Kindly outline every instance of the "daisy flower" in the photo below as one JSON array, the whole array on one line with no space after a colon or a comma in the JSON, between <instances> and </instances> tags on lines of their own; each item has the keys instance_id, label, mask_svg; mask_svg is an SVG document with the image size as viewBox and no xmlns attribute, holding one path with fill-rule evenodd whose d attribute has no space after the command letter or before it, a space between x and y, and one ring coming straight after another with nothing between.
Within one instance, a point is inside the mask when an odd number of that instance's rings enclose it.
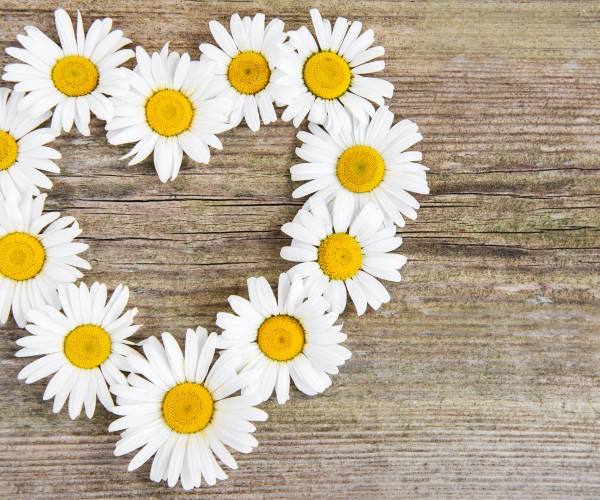
<instances>
[{"instance_id":1,"label":"daisy flower","mask_svg":"<svg viewBox=\"0 0 600 500\"><path fill-rule=\"evenodd\" d=\"M349 117L353 116L363 123L376 111L370 101L383 105L384 99L393 96L393 85L384 79L362 76L384 70L384 61L374 59L385 54L382 46L371 47L374 41L374 32L370 28L361 35L362 23L358 21L352 23L339 16L332 28L330 20L323 20L317 8L310 10L317 41L305 26L288 33L290 39L278 60L276 82L282 90L276 97L277 104L287 106L282 116L283 121L293 120L294 126L298 127L307 114L309 121L337 129L350 126Z\"/></svg>"},{"instance_id":2,"label":"daisy flower","mask_svg":"<svg viewBox=\"0 0 600 500\"><path fill-rule=\"evenodd\" d=\"M418 202L409 192L424 194L429 193L426 177L427 168L417 163L423 159L419 151L405 151L422 139L417 125L409 120L403 120L392 127L394 116L387 106L381 106L369 122L361 123L354 119L352 129L343 130L336 134L326 131L314 124L309 124L309 132L300 131L297 136L303 143L301 147L296 149L296 154L307 162L291 166L291 176L293 181L308 181L293 192L293 197L298 198L314 193L328 204L339 198L348 205L353 198L357 210L371 201L383 210L385 225L393 223L401 227L405 225L404 216L414 220L417 216Z\"/></svg>"},{"instance_id":3,"label":"daisy flower","mask_svg":"<svg viewBox=\"0 0 600 500\"><path fill-rule=\"evenodd\" d=\"M90 269L89 263L77 255L87 249L88 245L73 241L81 232L78 224L73 217L62 217L56 212L42 214L46 195L42 194L33 199L29 196L17 201L13 198L0 202L0 323L5 324L12 307L13 316L18 326L22 328L26 323L26 313L31 309L41 310L47 304L55 307L59 306L57 289L60 285L72 283L83 276L77 268Z\"/></svg>"},{"instance_id":4,"label":"daisy flower","mask_svg":"<svg viewBox=\"0 0 600 500\"><path fill-rule=\"evenodd\" d=\"M401 245L402 239L395 236L396 226L382 227L383 212L372 203L368 204L354 217L351 197L349 211L344 203L335 203L332 215L322 200L314 197L308 201L308 209L301 209L292 222L282 225L282 231L293 238L291 246L281 248L281 257L289 261L300 262L287 272L292 277L302 277L305 281L306 295L310 297L323 295L329 303L329 309L337 314L345 310L348 291L359 316L364 313L368 303L374 310L390 300L390 295L377 278L397 282L402 279L398 271L406 262L405 256L389 253Z\"/></svg>"},{"instance_id":5,"label":"daisy flower","mask_svg":"<svg viewBox=\"0 0 600 500\"><path fill-rule=\"evenodd\" d=\"M161 182L175 179L179 171L184 152L196 162L208 163L210 158L209 146L222 150L222 145L216 134L232 128L227 122L231 107L231 100L215 97L219 91L213 83L215 64L210 62L190 61L190 55L185 53L181 56L176 52L169 52L167 43L159 54L155 52L151 57L140 47L136 48L137 65L133 71L128 71L128 78L131 88L126 96L113 99L115 107L114 119L106 125L109 143L116 145L137 142L135 146L124 158L134 157L128 165L138 164L154 152L154 164Z\"/></svg>"},{"instance_id":6,"label":"daisy flower","mask_svg":"<svg viewBox=\"0 0 600 500\"><path fill-rule=\"evenodd\" d=\"M232 16L230 22L231 36L219 21L210 21L209 27L214 38L220 48L210 44L201 44L200 49L203 53L201 60L213 61L216 66L216 75L212 85L216 87L220 95L232 100L233 106L229 120L232 126L237 126L243 117L251 130L259 131L261 118L265 125L277 119L273 104L272 90L274 85L272 75L277 57L287 35L283 32L284 24L280 19L272 19L265 29L265 15L259 12L252 18L244 16L243 21L237 13Z\"/></svg>"},{"instance_id":7,"label":"daisy flower","mask_svg":"<svg viewBox=\"0 0 600 500\"><path fill-rule=\"evenodd\" d=\"M7 65L3 77L7 81L16 82L15 91L29 92L19 106L36 118L54 108L51 128L59 134L61 130L70 131L74 122L78 130L84 135L89 136L90 110L99 119L107 121L113 117L113 107L106 96L118 96L127 93L128 85L123 68L118 67L135 55L131 49L121 49L131 41L119 30L111 31L112 20L108 18L94 21L85 35L81 16L78 10L76 34L70 16L62 8L54 12L60 47L37 28L28 26L25 30L27 34L16 36L23 48L9 47L6 52L23 63Z\"/></svg>"},{"instance_id":8,"label":"daisy flower","mask_svg":"<svg viewBox=\"0 0 600 500\"><path fill-rule=\"evenodd\" d=\"M142 376L133 373L128 376L129 385L117 385L110 388L117 397L117 405L113 412L123 417L110 424L109 431L123 431L114 453L117 457L141 448L129 463L128 471L134 471L155 454L149 477L154 481L166 480L172 488L180 478L184 490L200 486L202 476L209 486L228 477L217 462L215 456L229 468L237 469L236 462L226 445L242 453L248 453L259 444L251 434L256 429L249 421L265 421L268 414L254 406L260 402L256 395L230 396L247 385L248 375L237 375L233 361L220 358L211 366L217 340L216 333L207 334L206 329L200 328L195 331L187 330L184 355L176 340L168 333L162 334L163 344L154 336L142 342L146 357L134 357L129 362Z\"/></svg>"},{"instance_id":9,"label":"daisy flower","mask_svg":"<svg viewBox=\"0 0 600 500\"><path fill-rule=\"evenodd\" d=\"M127 383L121 370L130 370L125 357L138 355L128 344L127 338L137 331L140 326L131 324L138 309L131 309L123 313L129 298L128 287L118 285L107 304L107 290L105 284L95 283L89 288L82 282L78 288L75 284L64 285L59 291L60 313L59 308L48 306L40 310L30 310L27 316L29 321L25 328L33 335L17 339L17 344L23 348L16 353L16 357L43 356L22 369L18 376L29 384L53 374L42 399L47 400L54 397L53 412L58 413L69 397L68 410L70 418L74 419L80 415L83 405L88 419L93 417L97 398L107 410L112 411L113 403L107 384Z\"/></svg>"},{"instance_id":10,"label":"daisy flower","mask_svg":"<svg viewBox=\"0 0 600 500\"><path fill-rule=\"evenodd\" d=\"M19 106L23 99L24 94L0 87L0 192L5 198L18 197L32 193L36 195L40 194L39 187L47 189L52 188L52 183L42 171L59 173L59 168L52 160L62 158L59 152L44 145L54 140L57 134L49 128L36 129L51 116L51 112L46 112L33 119L27 112L19 111Z\"/></svg>"},{"instance_id":11,"label":"daisy flower","mask_svg":"<svg viewBox=\"0 0 600 500\"><path fill-rule=\"evenodd\" d=\"M217 316L217 325L224 330L219 339L218 347L226 350L221 353L222 359L228 360L237 358L241 361L237 368L241 374L255 373L244 393L258 393L263 401L268 400L275 389L278 402L283 405L289 398L290 377L299 390L308 395L314 395L322 392L331 385L330 374L337 374L340 366L351 357L350 351L339 344L347 338L341 331L341 325L334 325L338 318L338 313L326 313L329 304L321 297L311 297L306 301L303 283L299 276L292 281L285 273L279 276L278 296L277 300L265 277L250 278L248 282L249 300L236 296L230 296L228 300L235 314L220 312Z\"/></svg>"}]
</instances>

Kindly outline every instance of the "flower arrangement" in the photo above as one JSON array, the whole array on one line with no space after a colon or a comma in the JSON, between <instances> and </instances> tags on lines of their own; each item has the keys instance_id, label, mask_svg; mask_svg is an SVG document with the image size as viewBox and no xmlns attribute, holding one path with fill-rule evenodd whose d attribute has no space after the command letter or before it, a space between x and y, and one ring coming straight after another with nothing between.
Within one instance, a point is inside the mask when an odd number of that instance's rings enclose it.
<instances>
[{"instance_id":1,"label":"flower arrangement","mask_svg":"<svg viewBox=\"0 0 600 500\"><path fill-rule=\"evenodd\" d=\"M281 405L290 399L290 384L309 397L324 392L350 356L339 319L350 300L359 316L392 300L382 281L398 282L406 257L393 253L403 242L396 229L417 216L418 202L411 193L428 194L426 168L420 164L422 153L409 149L422 139L416 124L408 120L396 121L385 100L393 96L393 84L371 75L384 69L384 47L374 46L374 31L340 17L333 22L311 9L313 33L305 26L286 32L282 20L232 15L229 29L214 19L208 24L216 45L202 42L200 60L170 50L167 43L159 53L127 48L131 41L107 19L95 20L86 32L79 11L75 25L62 8L54 13L59 44L33 26L17 36L20 46L5 49L17 62L6 65L3 80L14 83L14 90L0 88L0 320L4 325L10 316L30 334L18 339L18 357L37 357L18 374L28 384L50 376L43 398L54 399L53 412L59 412L67 403L70 418L94 415L97 401L117 416L108 431L122 433L113 453L118 456L136 452L128 466L133 471L153 457L150 479L189 489L228 478L221 465L238 468L230 449L249 454L257 445L254 422L266 421L267 413L256 407L274 394ZM252 132L277 120L276 107L285 107L281 118L299 128L306 119L309 128L296 134L303 144L295 153L304 162L291 166L291 180L303 182L293 193L294 198L310 197L294 218L280 228L292 241L280 250L282 258L295 264L279 276L276 292L264 277L249 277L247 297L229 296L230 312L219 312L216 319L221 335L199 327L186 331L184 350L169 332L134 344L130 339L140 326L133 324L137 309L127 309L129 290L121 284L109 295L104 283L75 284L91 266L80 256L88 246L75 240L81 231L74 218L43 212L46 193L53 186L46 173L58 174L60 154L46 145L75 125L80 134L89 135L90 114L106 122L107 141L115 146L134 144L125 157L132 166L153 155L154 167L162 183L177 178L184 153L197 163L209 163L212 150L224 148L218 136L244 122ZM135 57L133 70L122 66Z\"/></svg>"}]
</instances>

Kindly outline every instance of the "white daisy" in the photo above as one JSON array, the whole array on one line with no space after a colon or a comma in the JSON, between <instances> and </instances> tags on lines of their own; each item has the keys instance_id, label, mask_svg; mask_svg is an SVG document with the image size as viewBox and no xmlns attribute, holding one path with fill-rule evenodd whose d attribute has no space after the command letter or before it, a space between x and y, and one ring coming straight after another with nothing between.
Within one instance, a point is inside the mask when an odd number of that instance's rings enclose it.
<instances>
[{"instance_id":1,"label":"white daisy","mask_svg":"<svg viewBox=\"0 0 600 500\"><path fill-rule=\"evenodd\" d=\"M184 490L200 486L202 476L209 486L228 477L215 459L215 455L228 467L236 470L237 464L225 445L243 453L248 453L259 444L251 434L256 429L249 421L265 421L268 414L254 406L260 402L256 395L230 396L247 385L248 376L235 373L235 360L218 359L210 368L218 338L214 332L208 335L205 329L199 328L195 331L187 330L184 355L175 339L168 332L162 335L164 347L155 336L142 342L146 358L134 357L129 362L143 377L132 373L128 377L129 384L110 387L117 396L117 405L113 412L123 417L110 424L109 431L123 431L114 453L119 456L141 448L129 464L128 470L134 471L155 454L149 478L156 482L166 479L172 488L180 478Z\"/></svg>"},{"instance_id":2,"label":"white daisy","mask_svg":"<svg viewBox=\"0 0 600 500\"><path fill-rule=\"evenodd\" d=\"M308 114L308 120L337 130L350 126L349 117L353 116L363 123L376 111L370 101L383 105L384 99L393 96L393 85L384 79L362 76L384 70L384 61L374 59L385 54L382 46L371 47L374 41L374 32L370 28L361 35L362 23L358 21L351 23L342 17L338 17L332 29L330 20L323 20L317 9L311 9L311 14L317 41L305 26L288 33L290 41L286 43L278 62L274 80L282 91L275 96L277 104L287 106L281 118L285 121L292 120L296 128Z\"/></svg>"},{"instance_id":3,"label":"white daisy","mask_svg":"<svg viewBox=\"0 0 600 500\"><path fill-rule=\"evenodd\" d=\"M287 35L283 32L284 24L280 19L272 19L265 29L265 15L259 12L252 18L246 16L242 20L237 13L232 15L230 23L231 36L219 21L210 21L209 26L212 34L220 48L210 44L201 44L200 49L203 53L201 60L213 61L216 66L216 75L212 85L216 86L220 95L232 100L233 106L229 120L232 126L237 126L243 117L251 130L259 131L261 118L265 125L277 119L273 104L272 92L274 84L271 78L279 52Z\"/></svg>"},{"instance_id":4,"label":"white daisy","mask_svg":"<svg viewBox=\"0 0 600 500\"><path fill-rule=\"evenodd\" d=\"M26 322L26 313L31 309L41 310L47 304L55 307L59 306L58 294L57 290L60 285L72 283L83 276L77 268L90 269L89 263L77 255L87 249L88 245L73 241L81 232L78 224L72 216L62 217L56 212L42 214L46 195L42 194L33 199L29 196L17 201L13 198L0 202L0 323L5 324L11 309L17 325L22 328Z\"/></svg>"},{"instance_id":5,"label":"white daisy","mask_svg":"<svg viewBox=\"0 0 600 500\"><path fill-rule=\"evenodd\" d=\"M5 81L18 82L15 86L16 91L29 92L20 105L35 118L54 108L51 128L59 134L61 130L70 131L74 122L78 130L84 135L89 135L90 110L99 119L107 121L113 117L113 107L106 96L120 96L127 92L128 84L120 65L135 55L131 49L121 49L131 41L119 30L111 31L112 20L108 18L94 21L85 35L81 16L78 10L76 34L69 16L62 8L54 12L60 47L37 28L29 26L25 28L27 35L18 35L17 39L24 48L8 47L6 52L23 63L7 65L3 77Z\"/></svg>"},{"instance_id":6,"label":"white daisy","mask_svg":"<svg viewBox=\"0 0 600 500\"><path fill-rule=\"evenodd\" d=\"M140 355L127 345L132 343L125 340L138 330L139 326L131 324L138 309L131 309L123 313L129 298L129 289L122 285L118 285L107 304L107 290L104 284L95 283L89 288L82 282L78 288L75 284L63 285L59 291L60 310L51 306L38 310L31 309L27 315L29 322L25 328L33 335L17 339L17 344L23 348L16 353L16 357L43 356L22 369L18 376L29 384L53 374L43 396L44 401L54 397L53 412L58 413L69 397L68 409L70 418L74 419L80 415L83 405L88 418L93 417L97 398L107 410L112 411L113 403L107 384L126 384L126 379L120 370L130 370L125 357Z\"/></svg>"},{"instance_id":7,"label":"white daisy","mask_svg":"<svg viewBox=\"0 0 600 500\"><path fill-rule=\"evenodd\" d=\"M237 358L241 361L238 367L241 374L256 373L244 393L257 392L263 401L268 399L275 389L280 405L289 399L290 376L298 390L310 396L322 392L331 385L330 374L337 374L340 366L351 357L350 351L339 344L347 338L341 331L341 325L333 325L339 317L337 313L326 313L329 304L321 297L314 297L304 300L305 294L302 280L298 277L291 281L285 273L280 275L277 301L267 280L263 277L248 279L249 300L236 296L230 296L228 300L235 314L218 312L216 324L224 330L219 339L218 348L227 349L220 354L222 358L228 360Z\"/></svg>"},{"instance_id":8,"label":"white daisy","mask_svg":"<svg viewBox=\"0 0 600 500\"><path fill-rule=\"evenodd\" d=\"M114 119L106 125L109 143L116 145L138 142L124 158L133 157L129 165L137 164L154 152L154 165L161 181L174 180L179 171L184 152L196 162L208 163L210 158L209 146L222 150L222 144L215 135L231 128L227 121L231 107L231 100L223 98L215 98L219 90L213 83L215 64L211 62L191 61L189 54L185 53L181 56L175 52L169 53L167 43L160 53L153 53L151 58L140 46L136 48L137 65L133 71L128 71L128 79L132 87L126 97L113 99L115 107Z\"/></svg>"},{"instance_id":9,"label":"white daisy","mask_svg":"<svg viewBox=\"0 0 600 500\"><path fill-rule=\"evenodd\" d=\"M427 168L417 163L423 159L419 151L405 151L422 139L417 125L409 120L403 120L392 127L394 116L387 106L381 106L370 121L363 123L353 120L353 128L336 133L328 132L314 124L309 124L309 132L300 131L297 136L304 144L295 153L308 163L297 164L291 167L291 176L293 181L308 181L293 192L293 197L298 198L314 193L328 204L341 197L347 204L354 197L356 210L372 202L383 210L385 224L394 223L401 227L405 226L404 216L415 220L419 203L409 192L424 194L429 193L426 177Z\"/></svg>"},{"instance_id":10,"label":"white daisy","mask_svg":"<svg viewBox=\"0 0 600 500\"><path fill-rule=\"evenodd\" d=\"M46 189L52 188L52 182L42 171L59 173L59 168L52 160L62 158L59 152L44 145L54 140L57 134L49 128L36 129L50 117L51 113L47 112L33 119L28 113L19 110L19 105L22 101L24 94L19 92L13 92L5 88L0 88L0 192L5 198L18 197L32 193L36 195L40 194L39 187Z\"/></svg>"},{"instance_id":11,"label":"white daisy","mask_svg":"<svg viewBox=\"0 0 600 500\"><path fill-rule=\"evenodd\" d=\"M329 309L337 314L345 310L348 291L359 316L364 313L368 303L374 310L390 300L390 295L377 278L399 282L401 277L398 271L406 262L405 256L389 253L401 245L402 239L395 236L396 226L382 227L383 212L370 202L354 218L352 205L348 210L345 204L335 202L332 215L322 200L314 197L309 200L306 209L301 209L292 222L282 225L282 231L293 238L291 246L281 248L281 258L299 263L288 271L289 276L305 278L306 296L311 297L323 295L330 304Z\"/></svg>"}]
</instances>

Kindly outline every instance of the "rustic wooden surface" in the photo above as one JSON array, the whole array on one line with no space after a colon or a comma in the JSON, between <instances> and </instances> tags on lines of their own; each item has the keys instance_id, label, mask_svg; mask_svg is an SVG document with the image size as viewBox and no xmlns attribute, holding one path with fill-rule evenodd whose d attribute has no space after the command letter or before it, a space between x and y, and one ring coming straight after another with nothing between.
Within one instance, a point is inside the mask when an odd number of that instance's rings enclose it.
<instances>
[{"instance_id":1,"label":"rustic wooden surface","mask_svg":"<svg viewBox=\"0 0 600 500\"><path fill-rule=\"evenodd\" d=\"M136 43L155 51L170 39L172 48L199 57L198 43L211 40L206 23L213 18L223 21L233 12L278 15L290 30L309 22L308 9L317 5L325 15L362 19L386 48L386 77L395 84L392 111L418 122L426 139L421 144L433 194L423 198L418 221L405 226L402 253L409 257L402 284L390 286L392 303L361 318L343 316L353 357L324 396L307 398L294 391L289 405L266 404L271 419L257 428L259 447L253 455L237 455L240 467L227 482L186 495L224 494L228 497L400 498L411 497L600 497L600 237L600 104L600 2L348 2L235 2L83 0L60 2L71 12L80 7L86 20L107 15ZM67 133L56 142L64 158L47 206L78 217L93 268L85 280L129 285L143 325L138 338L168 330L182 340L185 328L200 324L213 329L216 312L227 309L226 296L243 293L247 276L263 274L272 281L289 265L279 257L280 247L290 242L278 228L291 219L302 202L292 200L289 173L298 143L293 126L279 122L254 134L242 127L223 135L224 148L204 167L186 160L178 180L162 186L149 161L132 168L117 160L128 148L108 146L100 123L94 120L91 138ZM27 386L15 378L27 360L13 358L20 332L12 322L3 328L0 346L0 495L17 498L150 497L184 492L148 481L149 465L127 474L128 457L112 457L116 436L106 432L111 416L101 408L93 420L70 421L65 411L56 416L42 399L45 383ZM0 46L11 46L25 25L35 25L52 34L54 1L1 0L0 7ZM1 65L9 61L2 50Z\"/></svg>"}]
</instances>

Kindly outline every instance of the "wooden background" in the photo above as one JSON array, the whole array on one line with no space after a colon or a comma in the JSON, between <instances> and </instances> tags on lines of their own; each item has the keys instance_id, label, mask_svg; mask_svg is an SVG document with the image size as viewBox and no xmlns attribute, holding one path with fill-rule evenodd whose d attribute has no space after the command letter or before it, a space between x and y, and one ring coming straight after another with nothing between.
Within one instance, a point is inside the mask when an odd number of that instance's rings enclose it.
<instances>
[{"instance_id":1,"label":"wooden background","mask_svg":"<svg viewBox=\"0 0 600 500\"><path fill-rule=\"evenodd\" d=\"M419 220L406 225L402 253L408 256L403 283L389 286L393 302L363 317L343 316L353 357L324 396L309 398L294 391L289 405L266 404L271 419L257 428L258 449L251 455L236 454L240 467L227 482L186 495L224 494L228 497L400 498L413 497L600 497L600 237L600 103L600 2L449 2L344 1L327 2L67 1L59 2L72 13L80 7L86 21L109 14L135 43L156 51L169 39L172 48L199 57L198 43L212 41L207 26L209 19L227 20L231 13L278 15L290 30L309 22L308 8L318 5L325 16L362 19L386 48L384 77L392 81L397 91L389 103L396 114L418 122L426 139L419 145L430 168L431 196L423 197ZM243 126L223 135L224 149L205 167L186 160L178 180L162 186L149 160L133 168L117 159L129 149L107 145L101 123L94 119L91 138L65 133L56 143L64 158L47 206L78 218L93 268L85 280L129 285L143 325L139 338L169 330L182 340L185 329L199 324L213 329L216 312L227 309L226 296L245 293L245 279L262 274L272 281L289 266L278 253L290 241L278 228L292 217L303 202L292 200L289 173L298 141L292 125L280 122L253 133ZM128 457L111 456L118 437L106 431L112 417L101 408L93 420L70 421L65 411L56 417L41 399L46 383L27 386L15 378L27 360L13 358L20 332L12 322L3 328L0 343L0 495L17 498L150 497L184 492L148 481L149 465L127 474ZM2 0L0 7L0 47L12 46L25 25L36 25L54 37L53 1ZM10 61L2 50L1 65Z\"/></svg>"}]
</instances>

